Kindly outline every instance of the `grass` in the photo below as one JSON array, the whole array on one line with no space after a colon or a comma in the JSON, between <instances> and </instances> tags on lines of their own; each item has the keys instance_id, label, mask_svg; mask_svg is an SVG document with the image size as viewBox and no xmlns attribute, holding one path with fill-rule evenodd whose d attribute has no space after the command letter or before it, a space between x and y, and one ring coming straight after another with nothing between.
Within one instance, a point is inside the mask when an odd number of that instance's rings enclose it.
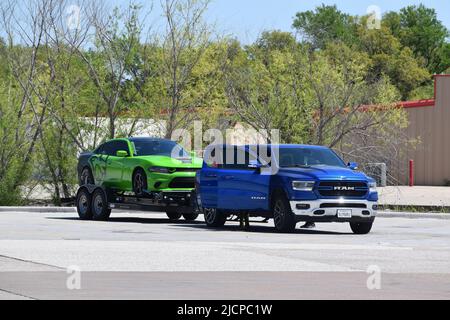
<instances>
[{"instance_id":1,"label":"grass","mask_svg":"<svg viewBox=\"0 0 450 320\"><path fill-rule=\"evenodd\" d=\"M398 205L380 205L379 208L380 210L398 212L424 213L450 213L450 207L442 206L420 206Z\"/></svg>"}]
</instances>

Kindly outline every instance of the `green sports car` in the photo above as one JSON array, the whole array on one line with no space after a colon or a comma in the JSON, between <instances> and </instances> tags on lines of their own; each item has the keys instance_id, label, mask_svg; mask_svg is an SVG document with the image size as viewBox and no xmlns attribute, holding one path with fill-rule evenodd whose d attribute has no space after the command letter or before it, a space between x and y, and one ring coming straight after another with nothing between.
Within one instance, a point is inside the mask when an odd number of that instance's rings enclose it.
<instances>
[{"instance_id":1,"label":"green sports car","mask_svg":"<svg viewBox=\"0 0 450 320\"><path fill-rule=\"evenodd\" d=\"M79 185L92 184L101 185L113 190L123 192L134 192L138 197L150 192L190 191L195 188L195 174L202 166L202 160L189 153L174 141L155 138L128 138L126 139L115 139L107 142L98 147L94 152L80 154L78 165Z\"/></svg>"}]
</instances>

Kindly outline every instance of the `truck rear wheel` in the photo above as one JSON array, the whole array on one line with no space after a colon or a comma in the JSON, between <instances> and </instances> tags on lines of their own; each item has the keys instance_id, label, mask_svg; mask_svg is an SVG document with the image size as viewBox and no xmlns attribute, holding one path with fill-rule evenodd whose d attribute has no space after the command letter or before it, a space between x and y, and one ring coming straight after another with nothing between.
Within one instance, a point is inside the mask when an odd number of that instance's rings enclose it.
<instances>
[{"instance_id":1,"label":"truck rear wheel","mask_svg":"<svg viewBox=\"0 0 450 320\"><path fill-rule=\"evenodd\" d=\"M288 201L285 196L279 194L274 200L272 211L273 213L275 227L278 232L287 233L294 232L296 225L295 217L291 209Z\"/></svg>"},{"instance_id":2,"label":"truck rear wheel","mask_svg":"<svg viewBox=\"0 0 450 320\"><path fill-rule=\"evenodd\" d=\"M204 218L206 223L208 227L216 228L223 227L225 224L227 219L227 215L222 213L216 209L208 209L204 208L203 210L204 214Z\"/></svg>"},{"instance_id":3,"label":"truck rear wheel","mask_svg":"<svg viewBox=\"0 0 450 320\"><path fill-rule=\"evenodd\" d=\"M93 216L94 220L99 221L105 221L109 219L111 213L111 209L109 207L107 198L106 194L103 190L99 188L99 189L95 190L92 196L92 206Z\"/></svg>"},{"instance_id":4,"label":"truck rear wheel","mask_svg":"<svg viewBox=\"0 0 450 320\"><path fill-rule=\"evenodd\" d=\"M77 209L78 214L81 220L90 220L93 218L92 203L91 204L92 199L91 195L86 188L81 188L78 192L76 201Z\"/></svg>"},{"instance_id":5,"label":"truck rear wheel","mask_svg":"<svg viewBox=\"0 0 450 320\"><path fill-rule=\"evenodd\" d=\"M350 226L354 234L363 235L369 234L372 228L373 224L373 222L369 222L371 223L350 223Z\"/></svg>"}]
</instances>

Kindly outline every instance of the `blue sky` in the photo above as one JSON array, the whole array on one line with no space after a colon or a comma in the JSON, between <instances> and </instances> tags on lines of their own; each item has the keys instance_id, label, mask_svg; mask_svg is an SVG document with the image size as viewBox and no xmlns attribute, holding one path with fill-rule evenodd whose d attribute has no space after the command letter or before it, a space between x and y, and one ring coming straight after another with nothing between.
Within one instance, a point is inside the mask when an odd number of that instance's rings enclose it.
<instances>
[{"instance_id":1,"label":"blue sky","mask_svg":"<svg viewBox=\"0 0 450 320\"><path fill-rule=\"evenodd\" d=\"M336 4L341 11L356 15L365 15L368 7L374 5L378 6L383 13L390 11L397 11L401 8L410 5L417 5L422 3L428 7L436 9L439 18L450 30L450 1L446 0L424 0L420 1L408 0L348 0L344 1L310 0L212 0L207 16L208 21L215 23L219 32L226 34L233 34L240 40L245 43L249 43L255 40L262 31L269 29L277 29L285 31L292 31L291 27L295 13L300 11L311 10L323 3L328 4ZM159 6L160 0L155 0L154 12L152 16L155 18L160 15ZM110 0L111 4L127 4L130 0ZM149 3L149 0L141 0L141 3Z\"/></svg>"}]
</instances>

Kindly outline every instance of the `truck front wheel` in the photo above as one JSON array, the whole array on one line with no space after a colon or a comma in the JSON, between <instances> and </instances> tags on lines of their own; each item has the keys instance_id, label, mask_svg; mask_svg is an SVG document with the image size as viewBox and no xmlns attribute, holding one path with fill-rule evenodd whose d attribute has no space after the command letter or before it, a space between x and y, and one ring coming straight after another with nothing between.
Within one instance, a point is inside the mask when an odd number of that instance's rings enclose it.
<instances>
[{"instance_id":1,"label":"truck front wheel","mask_svg":"<svg viewBox=\"0 0 450 320\"><path fill-rule=\"evenodd\" d=\"M227 219L227 215L222 213L216 209L203 208L204 216L204 218L207 225L209 227L217 228L222 227L225 225Z\"/></svg>"},{"instance_id":2,"label":"truck front wheel","mask_svg":"<svg viewBox=\"0 0 450 320\"><path fill-rule=\"evenodd\" d=\"M278 232L287 233L294 232L296 225L295 217L290 207L290 205L285 196L279 195L274 200L272 209L273 213L275 227Z\"/></svg>"},{"instance_id":3,"label":"truck front wheel","mask_svg":"<svg viewBox=\"0 0 450 320\"><path fill-rule=\"evenodd\" d=\"M363 235L369 234L372 228L373 224L372 222L368 223L350 223L350 226L354 234Z\"/></svg>"}]
</instances>

